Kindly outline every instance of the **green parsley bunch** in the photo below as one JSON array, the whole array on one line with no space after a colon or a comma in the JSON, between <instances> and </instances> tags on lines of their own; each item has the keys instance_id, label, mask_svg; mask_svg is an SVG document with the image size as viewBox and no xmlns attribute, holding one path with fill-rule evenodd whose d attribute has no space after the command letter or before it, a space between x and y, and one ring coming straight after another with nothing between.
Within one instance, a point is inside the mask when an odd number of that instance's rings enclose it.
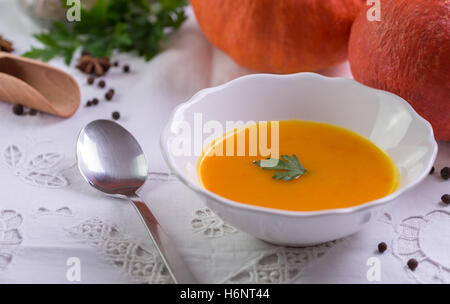
<instances>
[{"instance_id":1,"label":"green parsley bunch","mask_svg":"<svg viewBox=\"0 0 450 304\"><path fill-rule=\"evenodd\" d=\"M184 9L187 4L187 0L97 0L91 9L81 7L81 21L71 22L55 22L48 32L36 34L33 36L43 44L42 48L33 47L23 56L48 61L55 57L62 56L68 66L71 62L75 51L80 47L96 58L110 57L114 51L123 52L134 52L148 61L159 52L161 42L166 40L168 34L179 28L186 19ZM62 5L66 5L64 0Z\"/></svg>"}]
</instances>

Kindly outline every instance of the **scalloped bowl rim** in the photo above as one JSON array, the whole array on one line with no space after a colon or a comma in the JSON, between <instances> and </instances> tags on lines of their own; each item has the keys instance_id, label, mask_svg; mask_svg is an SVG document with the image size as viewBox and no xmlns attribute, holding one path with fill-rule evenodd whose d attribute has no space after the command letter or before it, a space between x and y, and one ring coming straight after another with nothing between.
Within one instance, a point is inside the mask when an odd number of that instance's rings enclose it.
<instances>
[{"instance_id":1,"label":"scalloped bowl rim","mask_svg":"<svg viewBox=\"0 0 450 304\"><path fill-rule=\"evenodd\" d=\"M329 77L314 73L308 72L284 75L270 74L251 74L240 77L218 86L200 90L187 101L174 108L162 133L160 139L160 143L162 154L172 173L186 186L210 199L220 202L231 207L259 212L269 214L281 215L293 217L308 217L338 214L348 214L376 207L390 202L412 189L421 182L428 176L436 158L438 147L431 124L417 113L409 103L402 98L390 92L372 88L362 84L352 79L337 77ZM228 199L214 193L194 183L182 173L178 169L175 163L167 145L170 127L173 123L177 113L182 112L199 101L203 98L212 93L227 89L243 79L276 78L306 78L315 78L325 81L343 82L355 84L362 87L367 90L374 91L389 97L394 101L403 103L408 111L414 118L422 123L428 130L428 134L427 141L431 141L432 150L426 156L428 159L422 173L412 181L403 187L390 194L379 199L366 202L357 206L313 211L294 211L251 205Z\"/></svg>"}]
</instances>

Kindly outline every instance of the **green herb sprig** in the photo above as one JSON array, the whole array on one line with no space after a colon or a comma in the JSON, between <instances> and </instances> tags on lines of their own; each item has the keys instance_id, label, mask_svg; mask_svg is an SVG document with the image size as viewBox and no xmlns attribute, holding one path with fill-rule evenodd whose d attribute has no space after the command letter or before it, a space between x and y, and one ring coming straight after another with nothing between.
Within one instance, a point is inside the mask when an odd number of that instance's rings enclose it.
<instances>
[{"instance_id":1,"label":"green herb sprig","mask_svg":"<svg viewBox=\"0 0 450 304\"><path fill-rule=\"evenodd\" d=\"M110 57L114 51L123 52L134 52L148 60L158 54L161 48L161 42L166 40L169 33L179 28L186 19L184 9L187 4L187 0L157 0L149 2L148 0L97 0L91 9L81 7L81 20L71 23L55 22L48 32L36 34L33 36L43 44L42 48L33 47L22 56L48 61L55 57L63 57L66 64L70 64L76 50L81 47L97 58Z\"/></svg>"},{"instance_id":2,"label":"green herb sprig","mask_svg":"<svg viewBox=\"0 0 450 304\"><path fill-rule=\"evenodd\" d=\"M307 171L299 161L296 155L289 156L287 155L281 155L282 159L268 158L264 160L255 161L254 164L260 167L265 170L278 170L283 171L276 173L273 177L274 179L279 180L290 181L303 175L307 173Z\"/></svg>"}]
</instances>

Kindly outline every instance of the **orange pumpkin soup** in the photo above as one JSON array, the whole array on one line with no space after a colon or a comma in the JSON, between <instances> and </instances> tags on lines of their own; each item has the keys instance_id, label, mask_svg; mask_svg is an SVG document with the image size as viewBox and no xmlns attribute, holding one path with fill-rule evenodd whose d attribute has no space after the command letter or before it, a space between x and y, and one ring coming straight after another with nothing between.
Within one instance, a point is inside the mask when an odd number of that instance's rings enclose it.
<instances>
[{"instance_id":1,"label":"orange pumpkin soup","mask_svg":"<svg viewBox=\"0 0 450 304\"><path fill-rule=\"evenodd\" d=\"M294 155L307 172L287 180L273 178L275 174L289 171L283 170L267 170L254 164L268 156L260 154L260 149L249 157L249 130L255 127L259 131L258 125L244 127L224 135L216 140L205 149L197 164L198 177L205 188L223 197L246 204L293 211L314 211L339 208L351 207L383 197L395 191L399 182L398 170L389 156L369 140L349 130L328 124L305 121L280 121L278 127L279 156L271 158L287 160L283 155L291 159ZM238 144L233 145L234 154L225 153L227 139L231 136L237 138L245 134L246 152L243 156L237 156ZM268 140L270 144L271 136L269 128ZM221 149L224 153L220 154L216 152Z\"/></svg>"}]
</instances>

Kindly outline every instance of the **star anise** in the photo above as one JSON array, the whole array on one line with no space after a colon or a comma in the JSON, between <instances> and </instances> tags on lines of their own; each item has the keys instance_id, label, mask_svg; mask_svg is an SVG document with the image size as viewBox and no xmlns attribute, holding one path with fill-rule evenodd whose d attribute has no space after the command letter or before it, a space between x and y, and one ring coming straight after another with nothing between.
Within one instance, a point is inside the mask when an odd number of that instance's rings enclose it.
<instances>
[{"instance_id":1,"label":"star anise","mask_svg":"<svg viewBox=\"0 0 450 304\"><path fill-rule=\"evenodd\" d=\"M9 53L14 51L14 49L11 42L3 38L4 37L0 35L0 51L9 52Z\"/></svg>"},{"instance_id":2,"label":"star anise","mask_svg":"<svg viewBox=\"0 0 450 304\"><path fill-rule=\"evenodd\" d=\"M80 59L77 66L76 67L83 72L87 74L94 74L98 76L101 76L105 74L109 69L111 65L110 63L110 59L107 57L99 58L95 58L88 54L83 54Z\"/></svg>"}]
</instances>

